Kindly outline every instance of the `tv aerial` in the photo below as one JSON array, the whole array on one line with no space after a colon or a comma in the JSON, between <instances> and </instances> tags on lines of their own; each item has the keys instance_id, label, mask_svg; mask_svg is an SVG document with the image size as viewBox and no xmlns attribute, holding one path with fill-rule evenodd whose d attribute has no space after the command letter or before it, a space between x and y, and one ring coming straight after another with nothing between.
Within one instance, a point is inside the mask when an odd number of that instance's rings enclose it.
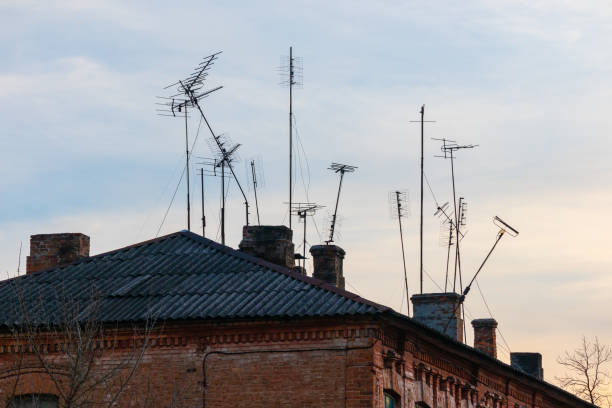
<instances>
[{"instance_id":1,"label":"tv aerial","mask_svg":"<svg viewBox=\"0 0 612 408\"><path fill-rule=\"evenodd\" d=\"M171 89L171 95L163 97L157 97L163 102L158 102L158 115L163 116L184 118L185 122L186 164L185 168L186 172L187 218L187 229L191 231L190 192L190 168L189 164L190 154L189 150L188 113L188 109L196 107L198 100L205 98L212 93L222 88L221 86L208 90L204 88L204 82L212 66L217 59L220 52L206 56L189 76L165 87L165 90Z\"/></svg>"},{"instance_id":2,"label":"tv aerial","mask_svg":"<svg viewBox=\"0 0 612 408\"><path fill-rule=\"evenodd\" d=\"M407 315L410 316L409 299L409 291L408 286L406 265L404 244L402 223L402 219L409 215L408 206L408 195L407 191L396 190L389 193L389 200L392 217L398 220L400 236L402 255L406 301L407 309Z\"/></svg>"},{"instance_id":3,"label":"tv aerial","mask_svg":"<svg viewBox=\"0 0 612 408\"><path fill-rule=\"evenodd\" d=\"M298 219L302 220L303 224L303 248L302 246L303 254L299 259L302 259L303 263L302 266L305 271L306 251L306 247L307 241L306 236L306 232L307 216L313 216L320 209L324 208L324 206L318 205L316 203L304 202L292 203L292 213L298 216Z\"/></svg>"},{"instance_id":4,"label":"tv aerial","mask_svg":"<svg viewBox=\"0 0 612 408\"><path fill-rule=\"evenodd\" d=\"M453 209L455 233L456 238L460 236L460 210L458 207L455 180L454 160L457 151L465 149L471 149L479 145L460 145L454 140L443 138L442 139L432 138L432 140L441 141L442 143L441 150L443 154L436 156L446 159L450 159L453 201ZM460 290L462 290L462 282L460 258L460 240L457 240L455 247L455 254L453 286L453 292L456 292L456 286L457 276L459 276L459 280Z\"/></svg>"},{"instance_id":5,"label":"tv aerial","mask_svg":"<svg viewBox=\"0 0 612 408\"><path fill-rule=\"evenodd\" d=\"M246 221L246 225L249 226L249 209L248 200L244 191L235 173L232 163L232 156L240 145L231 145L225 142L224 138L214 132L200 104L200 100L206 97L215 91L222 88L221 86L208 90L204 90L204 81L208 75L209 71L221 52L217 52L206 57L200 62L189 76L166 87L163 89L174 89L175 93L165 98L166 112L170 112L171 116L176 116L176 113L185 110L185 117L187 117L187 109L192 108L196 109L209 130L222 162L222 170L226 167L229 169L244 199ZM187 119L186 122L186 141L187 139ZM188 225L189 223L189 209L188 211ZM186 156L189 157L188 151Z\"/></svg>"},{"instance_id":6,"label":"tv aerial","mask_svg":"<svg viewBox=\"0 0 612 408\"><path fill-rule=\"evenodd\" d=\"M353 172L359 167L343 164L333 162L328 169L340 174L339 184L336 202L334 212L332 216L329 240L325 241L327 245L334 242L334 232L336 224L338 207L344 174Z\"/></svg>"}]
</instances>

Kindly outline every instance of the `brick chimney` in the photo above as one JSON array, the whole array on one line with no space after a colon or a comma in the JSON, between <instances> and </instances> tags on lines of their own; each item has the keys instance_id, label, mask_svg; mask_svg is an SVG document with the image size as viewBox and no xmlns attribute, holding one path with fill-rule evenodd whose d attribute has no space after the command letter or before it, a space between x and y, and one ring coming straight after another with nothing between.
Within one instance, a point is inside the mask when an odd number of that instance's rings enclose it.
<instances>
[{"instance_id":1,"label":"brick chimney","mask_svg":"<svg viewBox=\"0 0 612 408\"><path fill-rule=\"evenodd\" d=\"M294 245L292 242L292 230L285 226L243 226L243 238L239 245L240 251L268 261L278 265L292 269L294 268Z\"/></svg>"},{"instance_id":2,"label":"brick chimney","mask_svg":"<svg viewBox=\"0 0 612 408\"><path fill-rule=\"evenodd\" d=\"M543 381L542 355L540 353L528 352L510 352L511 366Z\"/></svg>"},{"instance_id":3,"label":"brick chimney","mask_svg":"<svg viewBox=\"0 0 612 408\"><path fill-rule=\"evenodd\" d=\"M452 293L439 293L417 294L412 296L411 300L413 304L413 318L421 323L446 335L458 341L463 342L463 321L461 317L460 298L460 294Z\"/></svg>"},{"instance_id":4,"label":"brick chimney","mask_svg":"<svg viewBox=\"0 0 612 408\"><path fill-rule=\"evenodd\" d=\"M343 260L346 252L341 248L335 245L314 245L309 249L313 259L313 277L324 281L330 284L343 289L345 288L345 280L343 276Z\"/></svg>"},{"instance_id":5,"label":"brick chimney","mask_svg":"<svg viewBox=\"0 0 612 408\"><path fill-rule=\"evenodd\" d=\"M490 318L485 319L476 319L471 322L474 329L474 348L492 357L497 358L496 339L496 329L498 325L497 320Z\"/></svg>"},{"instance_id":6,"label":"brick chimney","mask_svg":"<svg viewBox=\"0 0 612 408\"><path fill-rule=\"evenodd\" d=\"M90 244L90 238L86 235L79 233L58 233L54 234L44 234L32 235L30 238L30 254L27 258L26 274L39 271L68 264L80 258L89 256Z\"/></svg>"}]
</instances>

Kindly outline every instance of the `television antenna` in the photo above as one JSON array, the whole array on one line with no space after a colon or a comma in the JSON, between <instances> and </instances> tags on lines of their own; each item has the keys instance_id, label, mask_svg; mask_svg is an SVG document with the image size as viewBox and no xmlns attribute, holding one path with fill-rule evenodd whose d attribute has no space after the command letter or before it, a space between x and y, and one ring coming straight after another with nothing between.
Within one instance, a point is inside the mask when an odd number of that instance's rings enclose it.
<instances>
[{"instance_id":1,"label":"television antenna","mask_svg":"<svg viewBox=\"0 0 612 408\"><path fill-rule=\"evenodd\" d=\"M250 162L251 174L253 189L255 201L256 212L258 225L262 225L260 223L260 219L258 201L257 191L258 189L258 177L256 169L256 162L253 158Z\"/></svg>"},{"instance_id":2,"label":"television antenna","mask_svg":"<svg viewBox=\"0 0 612 408\"><path fill-rule=\"evenodd\" d=\"M396 210L392 213L398 220L399 228L401 245L403 266L405 289L407 313L408 317L410 315L409 300L409 291L408 286L406 265L404 244L402 223L402 219L408 215L407 207L408 195L406 191L395 190L389 193L389 199L392 210Z\"/></svg>"},{"instance_id":3,"label":"television antenna","mask_svg":"<svg viewBox=\"0 0 612 408\"><path fill-rule=\"evenodd\" d=\"M460 228L460 211L457 202L454 166L455 152L464 149L471 149L479 145L459 145L456 141L444 138L440 139L432 138L432 140L441 141L442 143L441 150L443 155L435 156L450 160L451 166L451 177L452 183L454 224L455 228L455 236L459 238ZM453 288L453 292L456 292L456 287L457 275L459 275L459 280L460 290L462 290L462 281L460 261L460 240L457 239L455 249L454 269Z\"/></svg>"},{"instance_id":4,"label":"television antenna","mask_svg":"<svg viewBox=\"0 0 612 408\"><path fill-rule=\"evenodd\" d=\"M454 308L453 313L450 315L442 334L446 334L447 329L455 314L459 305L463 306L464 301L471 288L471 287L487 261L499 242L506 233L511 237L515 237L519 235L519 231L514 228L497 216L494 216L493 222L499 229L494 243L481 264L468 284L463 291L459 299Z\"/></svg>"},{"instance_id":5,"label":"television antenna","mask_svg":"<svg viewBox=\"0 0 612 408\"><path fill-rule=\"evenodd\" d=\"M293 182L293 96L293 88L296 86L303 86L303 76L302 59L293 56L292 46L289 47L289 57L283 58L279 70L282 79L280 85L289 87L289 200L288 204L289 214L289 228L292 229L292 204Z\"/></svg>"},{"instance_id":6,"label":"television antenna","mask_svg":"<svg viewBox=\"0 0 612 408\"><path fill-rule=\"evenodd\" d=\"M336 202L334 211L331 222L330 233L329 239L325 243L329 244L335 240L333 240L335 227L337 218L337 213L340 196L344 174L353 172L359 167L343 164L333 162L328 169L340 174L339 184Z\"/></svg>"},{"instance_id":7,"label":"television antenna","mask_svg":"<svg viewBox=\"0 0 612 408\"><path fill-rule=\"evenodd\" d=\"M188 109L195 107L198 100L206 97L210 94L222 88L221 86L207 90L204 89L204 81L208 75L208 72L217 59L220 52L206 56L189 76L165 87L162 89L174 89L171 95L164 97L157 97L163 101L156 103L164 108L158 108L158 115L162 116L177 117L184 117L185 122L186 170L187 220L187 229L191 231L190 200L190 168L189 164L190 154L189 150L188 113Z\"/></svg>"},{"instance_id":8,"label":"television antenna","mask_svg":"<svg viewBox=\"0 0 612 408\"><path fill-rule=\"evenodd\" d=\"M423 191L424 169L424 123L435 123L435 121L424 120L425 110L425 105L423 104L420 110L420 120L416 121L409 121L412 122L416 122L420 123L421 135L421 146L420 169L420 237L420 293L423 294Z\"/></svg>"},{"instance_id":9,"label":"television antenna","mask_svg":"<svg viewBox=\"0 0 612 408\"><path fill-rule=\"evenodd\" d=\"M232 163L231 156L240 145L229 146L223 142L225 140L214 132L199 102L213 92L222 88L221 86L204 92L204 81L211 67L218 58L220 51L204 58L187 78L178 81L166 87L166 89L176 87L176 93L165 99L171 100L165 103L169 111L174 115L176 111L180 109L195 108L199 113L202 119L205 123L211 135L223 163L223 170L226 166L230 171L244 199L246 221L246 225L249 225L249 207L247 197L235 173ZM181 98L177 100L174 98Z\"/></svg>"},{"instance_id":10,"label":"television antenna","mask_svg":"<svg viewBox=\"0 0 612 408\"><path fill-rule=\"evenodd\" d=\"M307 216L314 216L317 210L325 207L315 204L317 203L302 202L298 202L292 204L292 212L297 215L299 219L303 220L303 253L301 258L303 262L302 266L305 271L306 253L306 246L307 242L306 235L306 230Z\"/></svg>"}]
</instances>

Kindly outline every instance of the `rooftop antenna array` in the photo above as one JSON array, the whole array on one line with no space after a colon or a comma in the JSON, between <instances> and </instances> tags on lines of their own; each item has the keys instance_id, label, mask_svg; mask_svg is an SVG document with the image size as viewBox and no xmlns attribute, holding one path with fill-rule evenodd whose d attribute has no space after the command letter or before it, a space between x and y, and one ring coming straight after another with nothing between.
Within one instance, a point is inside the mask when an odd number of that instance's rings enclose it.
<instances>
[{"instance_id":1,"label":"rooftop antenna array","mask_svg":"<svg viewBox=\"0 0 612 408\"><path fill-rule=\"evenodd\" d=\"M450 159L453 200L453 207L455 234L456 237L460 237L461 201L458 206L457 201L454 166L455 152L464 149L471 149L478 146L476 145L458 145L456 141L443 138L441 139L432 139L442 142L441 150L443 155L435 156L446 159ZM456 240L455 251L454 269L453 288L453 292L456 292L457 274L459 277L459 286L462 291L462 282L459 244L460 240Z\"/></svg>"},{"instance_id":2,"label":"rooftop antenna array","mask_svg":"<svg viewBox=\"0 0 612 408\"><path fill-rule=\"evenodd\" d=\"M459 306L463 306L464 301L471 288L471 287L487 261L499 242L506 233L511 237L515 237L519 235L519 231L514 228L497 216L494 216L493 222L499 229L494 243L481 264L468 284L463 291L459 299L454 308L453 312L450 316L444 328L443 333L445 334Z\"/></svg>"},{"instance_id":3,"label":"rooftop antenna array","mask_svg":"<svg viewBox=\"0 0 612 408\"><path fill-rule=\"evenodd\" d=\"M334 212L332 216L329 239L325 243L329 244L335 240L333 240L337 217L337 213L343 179L345 173L351 173L355 171L358 167L344 164L336 163L332 163L328 169L340 174L339 186L335 206Z\"/></svg>"},{"instance_id":4,"label":"rooftop antenna array","mask_svg":"<svg viewBox=\"0 0 612 408\"><path fill-rule=\"evenodd\" d=\"M249 206L247 197L236 175L231 162L231 156L240 145L229 146L220 135L215 134L198 101L222 87L218 87L207 91L202 91L203 87L203 82L208 73L209 68L217 58L220 52L204 57L202 62L197 66L193 73L184 80L181 80L174 84L168 86L167 88L176 86L178 92L175 96L183 95L184 101L180 106L191 107L196 108L205 123L220 154L223 163L222 167L228 167L243 197L245 206L246 225L249 226ZM174 111L174 100L172 100L171 110Z\"/></svg>"},{"instance_id":5,"label":"rooftop antenna array","mask_svg":"<svg viewBox=\"0 0 612 408\"><path fill-rule=\"evenodd\" d=\"M408 195L406 191L400 191L398 190L390 192L389 197L393 217L398 219L399 228L401 245L404 277L405 290L407 310L408 317L410 313L409 302L409 293L408 286L406 265L404 243L403 236L402 219L408 215L407 205Z\"/></svg>"},{"instance_id":6,"label":"rooftop antenna array","mask_svg":"<svg viewBox=\"0 0 612 408\"><path fill-rule=\"evenodd\" d=\"M448 212L449 203L448 202L437 206L437 209L434 215L441 219L441 246L446 247L447 249L447 255L444 292L448 291L448 277L450 258L450 248L456 244L455 226L453 214ZM467 210L467 203L462 196L460 198L460 203L459 208L461 213L460 218L459 239L462 240L466 233L461 230L461 227L466 226L466 218L465 213Z\"/></svg>"},{"instance_id":7,"label":"rooftop antenna array","mask_svg":"<svg viewBox=\"0 0 612 408\"><path fill-rule=\"evenodd\" d=\"M423 191L424 169L424 123L435 123L435 121L428 121L424 120L425 110L425 105L422 105L420 111L420 120L416 121L409 121L412 122L419 122L421 131L421 148L420 169L420 173L421 177L420 180L420 293L423 294Z\"/></svg>"},{"instance_id":8,"label":"rooftop antenna array","mask_svg":"<svg viewBox=\"0 0 612 408\"><path fill-rule=\"evenodd\" d=\"M158 105L164 107L157 109L159 115L173 117L184 117L185 123L186 163L186 167L187 219L187 229L191 231L190 202L190 171L189 160L190 156L189 147L188 124L188 109L196 107L199 109L198 100L206 97L213 92L222 88L221 86L207 90L204 89L204 81L208 75L208 72L218 57L220 51L205 57L189 76L163 88L166 89L173 89L171 96L157 97L164 102L159 102Z\"/></svg>"},{"instance_id":9,"label":"rooftop antenna array","mask_svg":"<svg viewBox=\"0 0 612 408\"><path fill-rule=\"evenodd\" d=\"M281 85L289 87L289 200L288 204L289 214L289 228L292 229L292 210L293 176L293 88L296 86L303 86L303 71L301 58L294 57L293 55L292 46L289 49L289 56L282 59L281 65L279 68L281 75Z\"/></svg>"},{"instance_id":10,"label":"rooftop antenna array","mask_svg":"<svg viewBox=\"0 0 612 408\"><path fill-rule=\"evenodd\" d=\"M296 214L303 222L303 253L301 258L303 262L302 266L305 270L306 254L306 247L307 241L306 236L306 232L307 216L314 216L317 210L325 207L315 204L317 203L302 202L298 202L292 204L292 213Z\"/></svg>"}]
</instances>

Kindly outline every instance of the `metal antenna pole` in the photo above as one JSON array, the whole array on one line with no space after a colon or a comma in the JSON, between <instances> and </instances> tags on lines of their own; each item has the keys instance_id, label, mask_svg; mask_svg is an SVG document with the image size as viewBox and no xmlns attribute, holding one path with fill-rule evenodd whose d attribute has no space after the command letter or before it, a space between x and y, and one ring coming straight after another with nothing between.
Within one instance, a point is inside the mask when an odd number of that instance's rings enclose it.
<instances>
[{"instance_id":1,"label":"metal antenna pole","mask_svg":"<svg viewBox=\"0 0 612 408\"><path fill-rule=\"evenodd\" d=\"M421 118L417 121L409 121L412 122L419 122L421 126L421 151L420 168L421 172L420 189L420 269L420 293L423 294L423 194L424 166L424 123L435 123L435 121L424 121L424 113L425 105L422 105L420 111Z\"/></svg>"},{"instance_id":2,"label":"metal antenna pole","mask_svg":"<svg viewBox=\"0 0 612 408\"><path fill-rule=\"evenodd\" d=\"M303 267L305 270L306 250L306 230L307 216L307 212L305 209L302 213L301 218L302 216L304 224L303 233Z\"/></svg>"},{"instance_id":3,"label":"metal antenna pole","mask_svg":"<svg viewBox=\"0 0 612 408\"><path fill-rule=\"evenodd\" d=\"M221 160L221 167L222 173L221 177L222 185L222 194L221 221L221 232L222 244L225 245L225 160Z\"/></svg>"},{"instance_id":4,"label":"metal antenna pole","mask_svg":"<svg viewBox=\"0 0 612 408\"><path fill-rule=\"evenodd\" d=\"M333 237L335 228L335 224L337 216L337 212L339 201L343 178L345 171L341 169L340 174L340 178L339 185L335 207L334 213L332 219L332 223L330 231L330 235L329 242L333 242Z\"/></svg>"},{"instance_id":5,"label":"metal antenna pole","mask_svg":"<svg viewBox=\"0 0 612 408\"><path fill-rule=\"evenodd\" d=\"M420 294L423 294L423 192L424 170L424 106L426 105L422 105L420 112L421 116L421 157L420 168L421 172L420 189Z\"/></svg>"},{"instance_id":6,"label":"metal antenna pole","mask_svg":"<svg viewBox=\"0 0 612 408\"><path fill-rule=\"evenodd\" d=\"M292 214L291 210L292 202L292 93L294 82L293 58L292 51L292 47L290 47L289 64L289 215L289 229L292 229Z\"/></svg>"},{"instance_id":7,"label":"metal antenna pole","mask_svg":"<svg viewBox=\"0 0 612 408\"><path fill-rule=\"evenodd\" d=\"M186 151L186 165L187 197L187 228L190 232L190 176L189 155L188 132L188 123L187 108L185 105L184 109L185 117L185 129Z\"/></svg>"},{"instance_id":8,"label":"metal antenna pole","mask_svg":"<svg viewBox=\"0 0 612 408\"><path fill-rule=\"evenodd\" d=\"M255 198L255 202L257 218L258 225L262 225L260 223L259 209L258 207L257 186L257 181L255 169L255 161L251 159L251 164L250 162L252 173L252 178L254 194Z\"/></svg>"},{"instance_id":9,"label":"metal antenna pole","mask_svg":"<svg viewBox=\"0 0 612 408\"><path fill-rule=\"evenodd\" d=\"M452 188L453 198L455 225L456 231L458 236L458 215L456 199L455 181L454 170L454 157L453 150L450 150L451 175L452 181ZM455 251L454 271L453 292L457 291L456 290L457 266L458 249L459 245L458 246L458 239Z\"/></svg>"},{"instance_id":10,"label":"metal antenna pole","mask_svg":"<svg viewBox=\"0 0 612 408\"><path fill-rule=\"evenodd\" d=\"M449 265L450 257L450 248L452 244L453 230L454 226L452 220L449 220L449 236L447 252L446 268L445 287L444 291L447 292L448 278Z\"/></svg>"},{"instance_id":11,"label":"metal antenna pole","mask_svg":"<svg viewBox=\"0 0 612 408\"><path fill-rule=\"evenodd\" d=\"M205 213L205 206L204 185L204 168L200 168L201 186L201 196L202 218L202 236L205 237L206 220Z\"/></svg>"},{"instance_id":12,"label":"metal antenna pole","mask_svg":"<svg viewBox=\"0 0 612 408\"><path fill-rule=\"evenodd\" d=\"M400 234L402 254L403 265L404 273L405 287L407 303L407 315L410 316L409 305L409 294L407 276L405 257L404 243L403 239L402 218L400 191L395 191L397 202L398 219Z\"/></svg>"}]
</instances>

